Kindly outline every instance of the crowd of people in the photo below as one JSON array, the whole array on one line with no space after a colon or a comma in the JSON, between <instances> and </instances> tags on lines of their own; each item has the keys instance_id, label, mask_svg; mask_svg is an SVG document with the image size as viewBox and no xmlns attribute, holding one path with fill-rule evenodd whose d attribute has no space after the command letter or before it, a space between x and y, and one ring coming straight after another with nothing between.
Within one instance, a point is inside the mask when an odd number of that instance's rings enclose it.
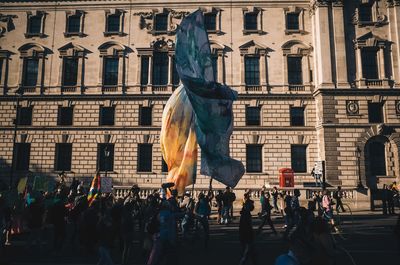
<instances>
[{"instance_id":1,"label":"crowd of people","mask_svg":"<svg viewBox=\"0 0 400 265\"><path fill-rule=\"evenodd\" d=\"M177 247L179 243L199 241L204 248L208 248L209 238L209 222L212 207L216 207L217 223L221 225L232 224L234 203L237 197L230 187L214 192L211 188L206 192L200 192L195 199L190 191L180 196L170 183L164 184L161 189L155 190L145 198L141 197L140 188L134 184L125 197L116 198L111 194L102 194L92 201L88 202L88 194L81 183L75 179L68 187L64 180L59 182L54 192L35 192L28 185L24 193L20 194L12 206L6 204L4 198L0 197L0 211L1 241L3 245L12 244L11 235L28 231L27 244L28 249L41 249L44 241L52 235L50 247L56 253L69 246L84 253L97 253L100 264L115 264L111 249L119 245L121 264L131 264L134 242L138 242L140 255L144 264L150 265L178 263L179 257ZM288 264L333 264L335 248L330 232L337 230L333 216L334 204L337 211L346 211L342 204L343 193L340 186L332 194L326 190L312 193L307 208L300 206L300 192L297 188L291 191L278 190L275 186L271 191L263 187L256 197L250 190L246 190L241 206L239 225L239 239L243 250L240 265L250 261L257 265L257 254L255 248L255 238L263 232L264 225L268 223L273 235L279 235L271 217L273 213L283 217L285 223L282 238L290 244L290 252L278 257L275 265ZM259 198L260 210L256 216L251 213L255 208L254 197ZM253 215L260 219L257 229L253 232ZM389 203L389 214L394 211Z\"/></svg>"}]
</instances>

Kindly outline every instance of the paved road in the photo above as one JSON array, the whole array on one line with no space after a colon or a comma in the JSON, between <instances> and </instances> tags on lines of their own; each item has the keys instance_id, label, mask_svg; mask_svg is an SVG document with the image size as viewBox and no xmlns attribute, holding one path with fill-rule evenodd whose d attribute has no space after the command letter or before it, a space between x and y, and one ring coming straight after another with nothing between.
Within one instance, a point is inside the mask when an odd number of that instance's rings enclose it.
<instances>
[{"instance_id":1,"label":"paved road","mask_svg":"<svg viewBox=\"0 0 400 265\"><path fill-rule=\"evenodd\" d=\"M364 212L353 213L352 219L349 215L344 216L343 237L335 236L339 247L338 256L338 264L342 265L393 264L400 264L400 253L393 232L393 226L396 221L396 216L384 217L378 213ZM238 240L238 217L233 224L226 226L216 225L215 220L211 220L211 231L209 249L204 249L199 239L189 244L181 245L180 250L180 264L198 265L202 264L213 265L238 264L240 258L241 250ZM14 239L12 246L6 247L6 258L9 263L0 262L0 265L5 264L25 265L32 264L37 265L58 264L63 265L72 264L76 265L83 264L96 264L97 258L95 254L87 255L66 248L62 253L55 253L48 250L46 246L41 249L26 249L24 237ZM276 257L287 250L286 244L282 241L281 236L274 236L266 225L264 232L255 240L260 265L273 265ZM137 245L130 264L144 264L140 260ZM279 232L283 231L281 218L274 216L274 221ZM118 249L114 248L114 258L117 265L119 261ZM254 227L260 221L254 219ZM351 262L352 257L355 263ZM190 263L184 262L190 260Z\"/></svg>"}]
</instances>

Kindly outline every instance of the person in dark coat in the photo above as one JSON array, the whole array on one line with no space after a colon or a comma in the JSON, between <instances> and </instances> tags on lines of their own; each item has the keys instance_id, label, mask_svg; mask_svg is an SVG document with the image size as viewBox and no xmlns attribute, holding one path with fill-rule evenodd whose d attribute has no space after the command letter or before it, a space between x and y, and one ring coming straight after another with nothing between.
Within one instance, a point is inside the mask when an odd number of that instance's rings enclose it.
<instances>
[{"instance_id":1,"label":"person in dark coat","mask_svg":"<svg viewBox=\"0 0 400 265\"><path fill-rule=\"evenodd\" d=\"M382 207L383 215L387 215L388 214L387 209L388 194L387 185L385 184L383 185L382 194Z\"/></svg>"},{"instance_id":2,"label":"person in dark coat","mask_svg":"<svg viewBox=\"0 0 400 265\"><path fill-rule=\"evenodd\" d=\"M54 199L54 203L50 210L51 211L52 211L51 217L52 215L52 222L54 226L54 237L53 244L54 250L58 250L62 249L66 233L66 221L65 219L67 214L67 210L65 207L64 202L59 193Z\"/></svg>"},{"instance_id":3,"label":"person in dark coat","mask_svg":"<svg viewBox=\"0 0 400 265\"><path fill-rule=\"evenodd\" d=\"M252 264L257 264L256 255L254 245L254 234L252 224L252 218L251 213L254 209L254 201L250 199L250 194L245 194L243 205L241 212L239 227L239 235L240 241L242 248L242 256L239 264L241 265L246 264L247 260L251 258Z\"/></svg>"},{"instance_id":4,"label":"person in dark coat","mask_svg":"<svg viewBox=\"0 0 400 265\"><path fill-rule=\"evenodd\" d=\"M261 205L261 211L259 214L260 219L261 217L261 222L258 228L258 233L261 233L262 231L263 226L267 223L268 223L271 229L276 236L277 233L271 219L271 211L273 207L271 205L269 200L270 198L270 196L268 192L266 194L263 190L261 193L260 201Z\"/></svg>"}]
</instances>

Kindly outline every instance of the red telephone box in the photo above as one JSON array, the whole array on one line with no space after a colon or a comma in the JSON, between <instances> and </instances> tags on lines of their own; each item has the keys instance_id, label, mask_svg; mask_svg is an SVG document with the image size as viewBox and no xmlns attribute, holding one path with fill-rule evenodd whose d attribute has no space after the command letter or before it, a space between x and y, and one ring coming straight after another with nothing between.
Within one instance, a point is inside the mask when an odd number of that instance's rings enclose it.
<instances>
[{"instance_id":1,"label":"red telephone box","mask_svg":"<svg viewBox=\"0 0 400 265\"><path fill-rule=\"evenodd\" d=\"M279 169L279 184L281 188L284 187L294 187L294 171L290 168L283 168Z\"/></svg>"}]
</instances>

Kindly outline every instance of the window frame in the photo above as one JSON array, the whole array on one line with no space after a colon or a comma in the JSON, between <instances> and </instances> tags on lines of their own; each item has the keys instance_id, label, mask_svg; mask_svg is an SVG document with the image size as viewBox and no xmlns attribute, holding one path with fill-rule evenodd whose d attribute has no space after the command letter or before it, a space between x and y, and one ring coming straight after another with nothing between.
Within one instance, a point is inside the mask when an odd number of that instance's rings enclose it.
<instances>
[{"instance_id":1,"label":"window frame","mask_svg":"<svg viewBox=\"0 0 400 265\"><path fill-rule=\"evenodd\" d=\"M301 30L300 25L300 12L287 12L285 17L286 21L286 31L293 32L299 32ZM289 16L290 17L295 15L297 19L297 27L294 28L290 27L291 24L289 20Z\"/></svg>"},{"instance_id":2,"label":"window frame","mask_svg":"<svg viewBox=\"0 0 400 265\"><path fill-rule=\"evenodd\" d=\"M296 173L307 173L307 153L308 145L302 144L292 144L291 147L291 169ZM294 159L298 157L294 157L294 149L296 148L304 148L304 157L302 157L300 158L305 160L301 162L305 162L304 165L299 165L305 167L303 168L298 169ZM297 164L299 164L298 162Z\"/></svg>"},{"instance_id":3,"label":"window frame","mask_svg":"<svg viewBox=\"0 0 400 265\"><path fill-rule=\"evenodd\" d=\"M169 13L158 13L154 15L154 33L165 33L169 31ZM162 17L164 20L158 20ZM161 29L161 25L166 27L164 28L163 26ZM160 23L160 21L164 22L162 23Z\"/></svg>"},{"instance_id":4,"label":"window frame","mask_svg":"<svg viewBox=\"0 0 400 265\"><path fill-rule=\"evenodd\" d=\"M74 107L72 106L66 106L68 107L63 106L59 106L58 108L57 123L58 126L73 126L74 114ZM67 119L62 117L66 115L62 113L65 111L67 110L71 112L71 117ZM70 122L66 122L65 120L70 120Z\"/></svg>"},{"instance_id":5,"label":"window frame","mask_svg":"<svg viewBox=\"0 0 400 265\"><path fill-rule=\"evenodd\" d=\"M115 126L115 106L100 106L99 117L99 126ZM106 122L107 118L103 116L106 116L105 110L106 111L108 110L112 111L112 122Z\"/></svg>"},{"instance_id":6,"label":"window frame","mask_svg":"<svg viewBox=\"0 0 400 265\"><path fill-rule=\"evenodd\" d=\"M361 56L362 72L362 76L364 79L371 80L375 80L380 79L379 72L378 53L379 49L376 47L363 47L361 50ZM376 68L374 69L370 68L373 66ZM372 62L374 61L374 65L371 62ZM370 59L374 58L374 60L372 60ZM364 59L368 58L368 60Z\"/></svg>"},{"instance_id":7,"label":"window frame","mask_svg":"<svg viewBox=\"0 0 400 265\"><path fill-rule=\"evenodd\" d=\"M27 12L27 23L26 30L25 34L24 34L26 38L37 37L46 37L45 33L44 35L45 21L45 17L46 13L42 11L37 11L35 15L31 12ZM40 20L39 31L40 32L32 32L32 19L36 19Z\"/></svg>"},{"instance_id":8,"label":"window frame","mask_svg":"<svg viewBox=\"0 0 400 265\"><path fill-rule=\"evenodd\" d=\"M152 172L153 168L152 160L153 150L153 144L149 143L139 143L137 147L137 172L140 173L147 173ZM150 154L147 154L147 158L143 157L145 155L142 155L143 149L142 150L143 147L150 148ZM148 163L147 161L144 165L142 162L142 159L147 159Z\"/></svg>"},{"instance_id":9,"label":"window frame","mask_svg":"<svg viewBox=\"0 0 400 265\"><path fill-rule=\"evenodd\" d=\"M246 126L260 126L261 124L261 106L246 106L245 114L246 120ZM250 113L250 110L254 110L253 111L257 110L258 114L256 115L252 115L252 113ZM257 118L255 119L250 119L251 116L255 116Z\"/></svg>"},{"instance_id":10,"label":"window frame","mask_svg":"<svg viewBox=\"0 0 400 265\"><path fill-rule=\"evenodd\" d=\"M15 143L14 149L15 147L16 151L15 149L15 156L12 158L16 160L13 164L16 171L29 171L30 165L30 159L31 147L31 143ZM21 146L22 147L25 146L26 148L26 150L21 150ZM24 156L22 160L21 158L21 155Z\"/></svg>"},{"instance_id":11,"label":"window frame","mask_svg":"<svg viewBox=\"0 0 400 265\"><path fill-rule=\"evenodd\" d=\"M62 70L62 87L74 87L78 86L79 63L79 60L80 58L76 56L63 56L62 59L62 65L63 63ZM73 74L72 70L70 73L71 67L67 67L66 64L67 61L74 61L73 64L75 68ZM71 82L69 85L68 83L66 84L67 73L68 71L69 75L73 77L74 82Z\"/></svg>"},{"instance_id":12,"label":"window frame","mask_svg":"<svg viewBox=\"0 0 400 265\"><path fill-rule=\"evenodd\" d=\"M23 57L22 62L23 63L22 74L21 86L26 87L37 87L40 78L39 75L40 59L41 58L29 56L31 57ZM30 84L31 83L27 84L28 81L26 80L30 80L28 76L28 75L32 75L33 77L33 73L28 73L28 67L29 67L28 63L35 61L36 63L36 71L35 76L36 74L35 81L36 81L34 85Z\"/></svg>"},{"instance_id":13,"label":"window frame","mask_svg":"<svg viewBox=\"0 0 400 265\"><path fill-rule=\"evenodd\" d=\"M167 86L168 84L168 77L170 69L169 68L169 57L168 52L160 51L155 51L153 55L152 74L152 85L155 86Z\"/></svg>"},{"instance_id":14,"label":"window frame","mask_svg":"<svg viewBox=\"0 0 400 265\"><path fill-rule=\"evenodd\" d=\"M103 74L102 83L103 87L115 87L119 85L119 71L120 57L118 56L104 56L103 61ZM113 72L107 72L108 69L107 68L113 60L114 61L118 62L112 66L117 68L115 72L115 68ZM109 79L111 75L115 74L116 72L116 80ZM116 81L114 82L110 83L112 82L110 81ZM108 75L108 79L107 77Z\"/></svg>"},{"instance_id":15,"label":"window frame","mask_svg":"<svg viewBox=\"0 0 400 265\"><path fill-rule=\"evenodd\" d=\"M263 145L261 144L247 144L246 147L246 173L262 173L263 171ZM259 154L259 157L252 158L252 160L258 160L251 163L258 163L259 161L259 165L256 165L256 167L252 167L255 165L248 166L251 164L250 161L249 152L250 152L249 148L257 148L257 150L253 150L253 151L257 151L257 157Z\"/></svg>"},{"instance_id":16,"label":"window frame","mask_svg":"<svg viewBox=\"0 0 400 265\"><path fill-rule=\"evenodd\" d=\"M71 171L72 167L72 152L73 148L72 143L57 143L56 142L55 149L54 172L55 171L67 171L65 172ZM61 161L63 157L64 161Z\"/></svg>"},{"instance_id":17,"label":"window frame","mask_svg":"<svg viewBox=\"0 0 400 265\"><path fill-rule=\"evenodd\" d=\"M19 106L18 109L18 120L16 121L18 126L32 126L33 114L33 106L29 106L25 107Z\"/></svg>"},{"instance_id":18,"label":"window frame","mask_svg":"<svg viewBox=\"0 0 400 265\"><path fill-rule=\"evenodd\" d=\"M245 55L244 60L244 77L245 77L244 81L246 86L260 86L261 84L260 62L260 56L258 55ZM256 61L259 63L257 64L252 65L253 70L250 71L248 63L250 61ZM248 82L250 81L251 78L252 82Z\"/></svg>"},{"instance_id":19,"label":"window frame","mask_svg":"<svg viewBox=\"0 0 400 265\"><path fill-rule=\"evenodd\" d=\"M114 158L115 152L115 144L113 143L98 143L97 150L97 169L101 172L113 172L114 170L114 162L115 156ZM106 161L106 156L105 158L104 150L107 146L110 153L110 156L108 157L108 161Z\"/></svg>"},{"instance_id":20,"label":"window frame","mask_svg":"<svg viewBox=\"0 0 400 265\"><path fill-rule=\"evenodd\" d=\"M208 32L216 32L217 30L217 13L215 12L206 12L208 13L204 13L204 22L205 30ZM211 17L211 25L215 25L214 26L213 28L208 28L207 25L210 25L210 19Z\"/></svg>"},{"instance_id":21,"label":"window frame","mask_svg":"<svg viewBox=\"0 0 400 265\"><path fill-rule=\"evenodd\" d=\"M373 124L377 124L384 123L384 103L382 102L368 102L368 122ZM373 112L374 114L379 106L379 116L376 120L375 118L376 118L378 114L371 115Z\"/></svg>"},{"instance_id":22,"label":"window frame","mask_svg":"<svg viewBox=\"0 0 400 265\"><path fill-rule=\"evenodd\" d=\"M303 74L303 56L299 55L288 55L286 59L287 61L287 75L288 85L304 85ZM300 66L300 68L294 71L293 65L293 63L290 63L290 60L299 60L300 63L296 62L296 66ZM291 74L296 74L296 77L298 78L293 78L293 75ZM294 81L292 80L297 79Z\"/></svg>"},{"instance_id":23,"label":"window frame","mask_svg":"<svg viewBox=\"0 0 400 265\"><path fill-rule=\"evenodd\" d=\"M305 108L304 106L302 107L290 106L290 126L302 127L306 126L306 119L305 112ZM294 110L298 110L296 109L300 110L301 108L302 112L302 117L296 117L292 114L294 114ZM297 118L298 119L302 118L302 122L298 123L294 120Z\"/></svg>"},{"instance_id":24,"label":"window frame","mask_svg":"<svg viewBox=\"0 0 400 265\"><path fill-rule=\"evenodd\" d=\"M108 36L117 35L122 36L126 35L124 32L124 21L125 15L124 17L125 11L123 10L118 9L113 13L112 13L108 10L107 9L105 13L106 17L105 22L105 27L104 36ZM113 17L114 18L119 17L118 24L118 30L116 31L110 31L110 24L109 17Z\"/></svg>"}]
</instances>

